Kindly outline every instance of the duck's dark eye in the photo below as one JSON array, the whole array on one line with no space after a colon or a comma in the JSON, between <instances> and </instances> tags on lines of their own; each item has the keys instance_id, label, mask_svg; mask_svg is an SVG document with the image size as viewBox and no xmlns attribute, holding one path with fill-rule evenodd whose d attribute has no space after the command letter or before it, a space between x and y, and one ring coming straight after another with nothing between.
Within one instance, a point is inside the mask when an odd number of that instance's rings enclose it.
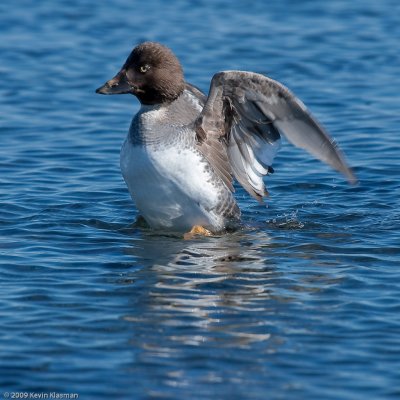
<instances>
[{"instance_id":1,"label":"duck's dark eye","mask_svg":"<svg viewBox=\"0 0 400 400\"><path fill-rule=\"evenodd\" d=\"M150 68L151 67L147 64L140 66L140 68L139 68L141 73L146 73Z\"/></svg>"}]
</instances>

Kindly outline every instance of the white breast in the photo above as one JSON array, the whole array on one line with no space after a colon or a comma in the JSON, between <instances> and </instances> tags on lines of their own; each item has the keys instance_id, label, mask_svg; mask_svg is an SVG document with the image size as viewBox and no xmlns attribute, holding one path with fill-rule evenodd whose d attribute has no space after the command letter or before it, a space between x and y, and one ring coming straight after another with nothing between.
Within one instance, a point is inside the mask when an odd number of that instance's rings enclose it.
<instances>
[{"instance_id":1,"label":"white breast","mask_svg":"<svg viewBox=\"0 0 400 400\"><path fill-rule=\"evenodd\" d=\"M218 205L218 192L212 179L211 173L201 155L193 150L171 146L164 147L147 145L133 145L128 137L121 150L121 170L131 195L140 212L152 228L172 228L176 230L188 230L196 224L215 229L223 229L223 218L212 211Z\"/></svg>"}]
</instances>

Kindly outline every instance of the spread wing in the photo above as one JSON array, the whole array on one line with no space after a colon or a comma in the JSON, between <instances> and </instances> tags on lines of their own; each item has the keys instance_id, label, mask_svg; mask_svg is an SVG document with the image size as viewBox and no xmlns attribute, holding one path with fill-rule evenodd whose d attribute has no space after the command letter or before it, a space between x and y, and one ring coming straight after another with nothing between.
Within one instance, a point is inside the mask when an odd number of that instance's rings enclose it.
<instances>
[{"instance_id":1,"label":"spread wing","mask_svg":"<svg viewBox=\"0 0 400 400\"><path fill-rule=\"evenodd\" d=\"M195 122L195 128L200 149L230 189L233 176L252 196L259 200L267 194L262 177L272 171L271 164L280 146L280 134L284 135L292 144L307 151L317 158L344 174L350 182L355 183L356 179L353 173L347 165L341 152L318 122L308 111L302 102L297 98L284 86L278 82L259 74L239 71L226 71L215 74L212 80L208 97L202 112Z\"/></svg>"}]
</instances>

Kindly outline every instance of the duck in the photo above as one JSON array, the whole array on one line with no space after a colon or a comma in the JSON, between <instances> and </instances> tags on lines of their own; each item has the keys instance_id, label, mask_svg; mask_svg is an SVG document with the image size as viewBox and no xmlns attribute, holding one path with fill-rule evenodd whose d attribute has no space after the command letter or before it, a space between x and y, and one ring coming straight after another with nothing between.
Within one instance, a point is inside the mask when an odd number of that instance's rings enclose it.
<instances>
[{"instance_id":1,"label":"duck","mask_svg":"<svg viewBox=\"0 0 400 400\"><path fill-rule=\"evenodd\" d=\"M186 235L212 235L238 228L241 223L241 213L234 195L234 181L240 184L248 194L261 203L268 194L263 177L273 173L273 160L281 146L281 135L294 145L305 150L313 156L344 175L353 185L357 180L340 149L327 132L301 101L283 84L260 73L236 70L219 71L212 77L208 97L197 87L185 81L181 64L171 49L158 42L146 41L135 46L117 74L95 91L104 95L129 94L136 96L140 103L140 109L133 117L126 139L121 147L120 164L122 175L140 215L151 229L175 232L182 232Z\"/></svg>"}]
</instances>

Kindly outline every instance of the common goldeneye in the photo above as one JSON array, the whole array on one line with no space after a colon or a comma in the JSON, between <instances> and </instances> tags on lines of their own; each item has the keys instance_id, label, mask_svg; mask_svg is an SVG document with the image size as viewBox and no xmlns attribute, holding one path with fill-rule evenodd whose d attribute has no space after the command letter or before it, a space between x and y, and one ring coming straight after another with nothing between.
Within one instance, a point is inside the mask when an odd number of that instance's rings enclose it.
<instances>
[{"instance_id":1,"label":"common goldeneye","mask_svg":"<svg viewBox=\"0 0 400 400\"><path fill-rule=\"evenodd\" d=\"M122 173L131 195L140 213L151 228L206 234L218 232L237 225L240 220L240 211L233 195L235 178L249 194L260 202L267 193L262 177L272 172L272 162L280 146L281 133L293 144L305 150L344 174L351 183L357 182L354 174L346 164L343 155L326 132L301 102L284 85L261 74L241 71L225 71L214 74L207 98L197 87L185 82L181 64L169 48L155 42L145 42L135 47L116 76L95 91L101 94L133 94L140 100L141 108L133 118L128 135L122 147L120 162Z\"/></svg>"}]
</instances>

